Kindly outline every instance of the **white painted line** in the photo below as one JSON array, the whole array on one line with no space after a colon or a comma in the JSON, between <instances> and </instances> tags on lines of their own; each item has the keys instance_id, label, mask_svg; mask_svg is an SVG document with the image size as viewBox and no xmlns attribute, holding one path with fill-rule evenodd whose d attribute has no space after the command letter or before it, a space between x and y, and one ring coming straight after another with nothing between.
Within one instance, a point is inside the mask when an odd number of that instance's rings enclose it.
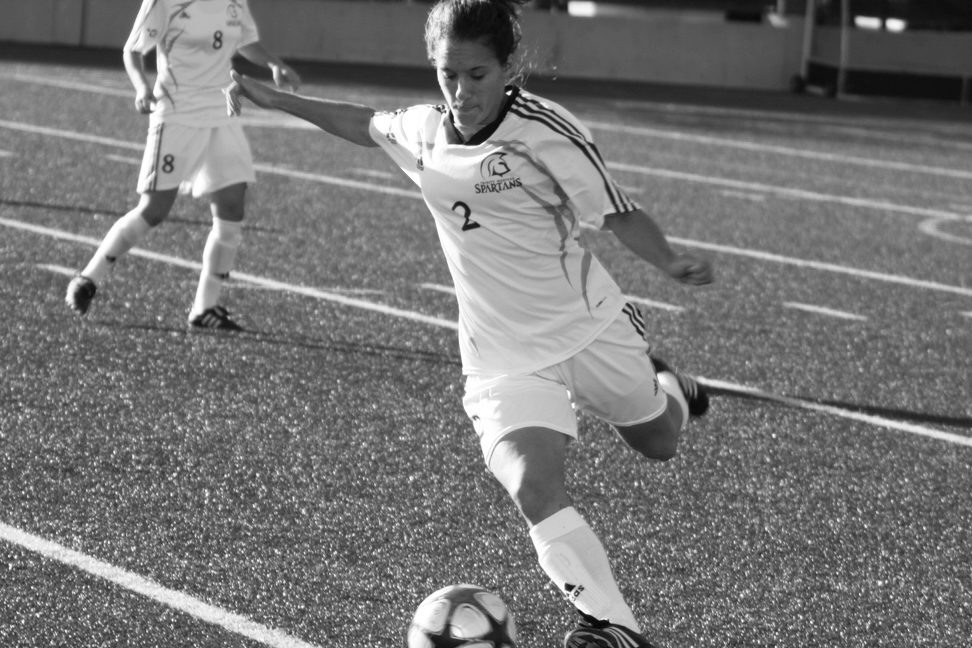
<instances>
[{"instance_id":1,"label":"white painted line","mask_svg":"<svg viewBox=\"0 0 972 648\"><path fill-rule=\"evenodd\" d=\"M622 295L626 300L644 305L651 308L659 309L674 312L683 312L685 308L675 305L669 304L631 295Z\"/></svg>"},{"instance_id":2,"label":"white painted line","mask_svg":"<svg viewBox=\"0 0 972 648\"><path fill-rule=\"evenodd\" d=\"M73 277L77 273L77 269L68 268L63 266L51 264L38 264L37 267L59 274Z\"/></svg>"},{"instance_id":3,"label":"white painted line","mask_svg":"<svg viewBox=\"0 0 972 648\"><path fill-rule=\"evenodd\" d=\"M719 146L751 151L830 162L932 175L968 180L972 179L972 171L923 165L828 153L717 137L699 135L670 130L645 127L624 126L615 124L599 122L586 122L590 128L606 131L701 144L711 146Z\"/></svg>"},{"instance_id":4,"label":"white painted line","mask_svg":"<svg viewBox=\"0 0 972 648\"><path fill-rule=\"evenodd\" d=\"M724 196L750 200L756 202L764 202L767 198L765 194L760 193L748 192L725 189L718 192Z\"/></svg>"},{"instance_id":5,"label":"white painted line","mask_svg":"<svg viewBox=\"0 0 972 648\"><path fill-rule=\"evenodd\" d=\"M954 222L952 221L946 221L943 219L931 218L919 224L918 228L922 232L930 236L953 243L970 246L972 246L972 238L960 236L941 231L938 227L944 222Z\"/></svg>"},{"instance_id":6,"label":"white painted line","mask_svg":"<svg viewBox=\"0 0 972 648\"><path fill-rule=\"evenodd\" d=\"M319 648L314 645L294 637L280 630L269 628L241 615L220 608L184 593L164 587L142 576L122 569L56 543L0 522L0 539L20 546L34 553L108 581L126 590L136 593L205 622L273 648Z\"/></svg>"},{"instance_id":7,"label":"white painted line","mask_svg":"<svg viewBox=\"0 0 972 648\"><path fill-rule=\"evenodd\" d=\"M127 157L111 154L109 154L104 157L107 159L118 162L133 165L141 165L141 160L137 158Z\"/></svg>"},{"instance_id":8,"label":"white painted line","mask_svg":"<svg viewBox=\"0 0 972 648\"><path fill-rule=\"evenodd\" d=\"M904 205L886 201L837 195L752 182L717 177L636 165L609 162L606 166L617 170L645 175L731 188L744 191L769 193L802 200L833 203L862 208L929 218L939 218L947 220L965 220L966 216L949 211Z\"/></svg>"},{"instance_id":9,"label":"white painted line","mask_svg":"<svg viewBox=\"0 0 972 648\"><path fill-rule=\"evenodd\" d=\"M907 277L851 268L828 263L797 259L776 254L696 241L668 236L668 240L688 247L758 259L764 261L768 261L848 275L863 279L869 279L908 286L909 287L956 294L972 297L972 288L970 288L914 279Z\"/></svg>"},{"instance_id":10,"label":"white painted line","mask_svg":"<svg viewBox=\"0 0 972 648\"><path fill-rule=\"evenodd\" d=\"M453 295L455 295L455 288L452 286L442 285L440 284L424 283L419 286L424 289L429 290L441 292Z\"/></svg>"},{"instance_id":11,"label":"white painted line","mask_svg":"<svg viewBox=\"0 0 972 648\"><path fill-rule=\"evenodd\" d=\"M134 150L142 151L145 145L143 141L138 143L91 135L58 129L26 124L4 120L0 120L0 127L29 133L56 137Z\"/></svg>"},{"instance_id":12,"label":"white painted line","mask_svg":"<svg viewBox=\"0 0 972 648\"><path fill-rule=\"evenodd\" d=\"M838 407L773 394L750 387L696 376L697 380L704 385L734 393L754 396L763 399L793 407L827 414L861 422L887 429L904 432L965 446L972 447L972 438L935 429L872 415L865 414Z\"/></svg>"},{"instance_id":13,"label":"white painted line","mask_svg":"<svg viewBox=\"0 0 972 648\"><path fill-rule=\"evenodd\" d=\"M268 288L280 290L363 309L452 329L458 331L458 324L453 321L432 317L416 312L403 310L380 304L324 291L314 288L281 282L240 272L234 272L232 276L237 281L243 281ZM101 240L26 223L0 218L1 225L56 238L86 244L97 248ZM201 263L187 260L134 247L128 254L192 270L199 272L202 268Z\"/></svg>"},{"instance_id":14,"label":"white painted line","mask_svg":"<svg viewBox=\"0 0 972 648\"><path fill-rule=\"evenodd\" d=\"M93 92L99 94L129 98L134 99L135 93L134 89L118 88L101 85L71 81L49 77L41 77L30 75L26 75L17 73L7 77L18 81L66 89Z\"/></svg>"},{"instance_id":15,"label":"white painted line","mask_svg":"<svg viewBox=\"0 0 972 648\"><path fill-rule=\"evenodd\" d=\"M790 308L812 313L845 319L859 321L866 321L867 317L843 311L828 308L793 302L783 302L783 306Z\"/></svg>"},{"instance_id":16,"label":"white painted line","mask_svg":"<svg viewBox=\"0 0 972 648\"><path fill-rule=\"evenodd\" d=\"M388 180L397 181L402 177L400 173L394 173L386 171L376 170L364 168L352 168L348 170L356 174Z\"/></svg>"},{"instance_id":17,"label":"white painted line","mask_svg":"<svg viewBox=\"0 0 972 648\"><path fill-rule=\"evenodd\" d=\"M961 312L960 315L970 318L972 318L972 311L968 311L964 312Z\"/></svg>"},{"instance_id":18,"label":"white painted line","mask_svg":"<svg viewBox=\"0 0 972 648\"><path fill-rule=\"evenodd\" d=\"M298 171L281 167L277 165L255 164L254 169L266 173L336 185L347 188L359 189L403 197L424 200L420 191L384 186L332 176Z\"/></svg>"},{"instance_id":19,"label":"white painted line","mask_svg":"<svg viewBox=\"0 0 972 648\"><path fill-rule=\"evenodd\" d=\"M14 153L9 151L1 150L0 151L0 157L13 157Z\"/></svg>"}]
</instances>

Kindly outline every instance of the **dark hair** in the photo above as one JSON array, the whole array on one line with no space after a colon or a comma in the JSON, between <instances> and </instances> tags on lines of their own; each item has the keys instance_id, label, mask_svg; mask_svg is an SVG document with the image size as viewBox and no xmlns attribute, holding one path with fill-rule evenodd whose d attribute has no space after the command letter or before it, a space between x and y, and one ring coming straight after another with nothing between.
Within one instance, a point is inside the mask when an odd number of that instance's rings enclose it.
<instances>
[{"instance_id":1,"label":"dark hair","mask_svg":"<svg viewBox=\"0 0 972 648\"><path fill-rule=\"evenodd\" d=\"M462 41L481 41L492 50L500 64L504 66L509 64L518 47L521 36L519 21L520 6L529 0L438 0L429 13L426 24L425 37L428 59L435 65L435 50L440 41L446 38Z\"/></svg>"}]
</instances>

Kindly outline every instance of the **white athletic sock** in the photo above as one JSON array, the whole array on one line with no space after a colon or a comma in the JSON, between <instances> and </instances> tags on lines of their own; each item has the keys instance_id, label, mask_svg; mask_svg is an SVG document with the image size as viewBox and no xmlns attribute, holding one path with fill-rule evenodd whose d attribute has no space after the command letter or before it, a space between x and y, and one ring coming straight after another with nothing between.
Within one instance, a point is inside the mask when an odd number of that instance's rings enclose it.
<instances>
[{"instance_id":1,"label":"white athletic sock","mask_svg":"<svg viewBox=\"0 0 972 648\"><path fill-rule=\"evenodd\" d=\"M203 252L203 265L191 315L198 315L217 304L223 283L228 277L235 264L238 249L242 240L242 222L233 222L213 217L213 225Z\"/></svg>"},{"instance_id":2,"label":"white athletic sock","mask_svg":"<svg viewBox=\"0 0 972 648\"><path fill-rule=\"evenodd\" d=\"M662 371L657 374L659 383L663 390L670 398L674 398L681 408L681 412L671 412L672 417L678 424L678 429L683 430L688 420L689 414L688 405L678 380L676 376L668 371ZM669 400L669 408L671 411L671 400Z\"/></svg>"},{"instance_id":3,"label":"white athletic sock","mask_svg":"<svg viewBox=\"0 0 972 648\"><path fill-rule=\"evenodd\" d=\"M116 221L105 237L86 267L80 273L98 284L114 266L117 259L129 251L151 228L148 222L136 211L131 211Z\"/></svg>"},{"instance_id":4,"label":"white athletic sock","mask_svg":"<svg viewBox=\"0 0 972 648\"><path fill-rule=\"evenodd\" d=\"M568 507L545 519L530 529L530 536L536 548L541 566L555 584L575 607L594 618L622 625L640 633L640 628L631 610L623 598L614 579L608 558L602 544L588 525L573 507Z\"/></svg>"}]
</instances>

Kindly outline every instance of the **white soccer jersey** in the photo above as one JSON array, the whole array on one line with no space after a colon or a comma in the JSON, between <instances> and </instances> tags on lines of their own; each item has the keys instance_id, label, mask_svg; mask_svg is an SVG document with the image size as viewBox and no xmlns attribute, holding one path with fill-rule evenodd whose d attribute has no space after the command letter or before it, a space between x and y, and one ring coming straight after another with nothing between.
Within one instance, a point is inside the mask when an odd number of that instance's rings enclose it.
<instances>
[{"instance_id":1,"label":"white soccer jersey","mask_svg":"<svg viewBox=\"0 0 972 648\"><path fill-rule=\"evenodd\" d=\"M607 214L632 211L637 207L610 177L587 129L562 107L513 86L499 119L464 144L451 123L446 106L418 106L392 113L379 111L371 121L371 136L420 188L436 223L440 241L454 281L459 308L459 334L464 373L502 374L530 372L556 363L576 353L608 326L624 305L618 286L593 255L579 244L581 222L600 229Z\"/></svg>"},{"instance_id":2,"label":"white soccer jersey","mask_svg":"<svg viewBox=\"0 0 972 648\"><path fill-rule=\"evenodd\" d=\"M152 117L203 127L219 125L228 121L223 88L228 84L232 58L238 48L260 40L246 0L143 0L135 25L124 49L144 54L157 47L157 77L154 90L156 105Z\"/></svg>"}]
</instances>

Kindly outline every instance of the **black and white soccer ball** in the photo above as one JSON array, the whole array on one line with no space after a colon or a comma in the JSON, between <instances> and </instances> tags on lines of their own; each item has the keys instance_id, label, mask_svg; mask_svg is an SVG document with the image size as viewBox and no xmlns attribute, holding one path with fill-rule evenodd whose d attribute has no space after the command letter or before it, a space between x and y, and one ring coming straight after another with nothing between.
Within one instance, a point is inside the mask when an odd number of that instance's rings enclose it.
<instances>
[{"instance_id":1,"label":"black and white soccer ball","mask_svg":"<svg viewBox=\"0 0 972 648\"><path fill-rule=\"evenodd\" d=\"M407 648L516 648L516 631L514 617L503 600L495 594L478 586L469 584L459 584L443 588L428 596L417 608L407 633Z\"/></svg>"}]
</instances>

